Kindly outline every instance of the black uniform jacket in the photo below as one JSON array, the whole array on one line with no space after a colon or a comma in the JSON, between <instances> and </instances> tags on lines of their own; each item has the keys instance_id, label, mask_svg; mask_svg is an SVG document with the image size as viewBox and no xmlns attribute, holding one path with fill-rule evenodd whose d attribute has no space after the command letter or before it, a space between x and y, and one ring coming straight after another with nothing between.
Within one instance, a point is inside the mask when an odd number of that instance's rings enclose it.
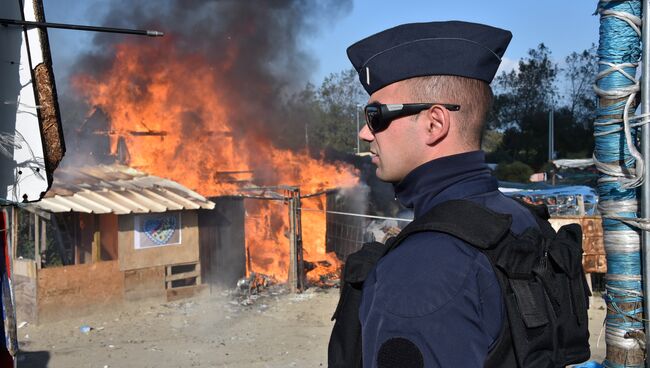
<instances>
[{"instance_id":1,"label":"black uniform jacket","mask_svg":"<svg viewBox=\"0 0 650 368\"><path fill-rule=\"evenodd\" d=\"M491 346L499 335L505 315L499 283L486 256L468 244L450 235L432 232L411 235L396 249L380 260L364 284L362 304L359 313L362 329L362 345L364 368L378 366L377 361L380 352L392 354L414 354L419 350L426 367L482 367ZM528 227L537 225L529 211L498 191L498 183L484 162L485 156L481 150L432 160L409 173L405 179L395 186L396 197L407 207L413 208L416 219L437 204L453 199L467 199L483 205L495 211L513 215L512 232L521 233Z\"/></svg>"}]
</instances>

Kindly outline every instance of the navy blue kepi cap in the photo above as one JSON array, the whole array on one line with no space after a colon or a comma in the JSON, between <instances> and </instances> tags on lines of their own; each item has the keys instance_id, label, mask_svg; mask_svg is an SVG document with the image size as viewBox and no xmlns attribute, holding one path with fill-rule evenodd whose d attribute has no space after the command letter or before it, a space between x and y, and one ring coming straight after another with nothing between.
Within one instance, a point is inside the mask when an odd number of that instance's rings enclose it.
<instances>
[{"instance_id":1,"label":"navy blue kepi cap","mask_svg":"<svg viewBox=\"0 0 650 368\"><path fill-rule=\"evenodd\" d=\"M502 57L512 37L511 32L502 29L480 24L457 21L442 22L414 23L401 25L381 32L366 38L350 46L347 50L348 57L357 71L361 82L366 91L370 94L392 83L414 77L437 75L452 75L478 79L490 83L499 67Z\"/></svg>"}]
</instances>

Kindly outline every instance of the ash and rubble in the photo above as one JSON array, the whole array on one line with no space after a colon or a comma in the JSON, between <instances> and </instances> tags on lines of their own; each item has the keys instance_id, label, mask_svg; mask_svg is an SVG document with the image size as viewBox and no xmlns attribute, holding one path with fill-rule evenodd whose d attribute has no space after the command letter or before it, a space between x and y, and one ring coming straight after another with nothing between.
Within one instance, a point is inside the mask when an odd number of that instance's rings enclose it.
<instances>
[{"instance_id":1,"label":"ash and rubble","mask_svg":"<svg viewBox=\"0 0 650 368\"><path fill-rule=\"evenodd\" d=\"M288 288L284 285L280 284L274 277L258 273L252 272L249 276L241 279L237 282L236 288L227 291L230 296L236 298L229 303L235 305L251 306L261 297L278 296L289 292Z\"/></svg>"},{"instance_id":2,"label":"ash and rubble","mask_svg":"<svg viewBox=\"0 0 650 368\"><path fill-rule=\"evenodd\" d=\"M254 272L251 272L250 276L239 279L235 288L224 290L221 295L232 298L230 305L251 306L256 305L261 302L260 308L264 309L268 307L264 302L265 298L279 297L279 296L291 293L289 286L285 283L280 283L275 277ZM340 285L340 274L337 272L320 275L318 282L308 282L306 289L301 292L294 295L293 298L304 299L331 288L338 288ZM307 272L316 267L314 265L311 269L305 268ZM326 261L319 261L318 263L330 263ZM305 262L313 265L315 263Z\"/></svg>"}]
</instances>

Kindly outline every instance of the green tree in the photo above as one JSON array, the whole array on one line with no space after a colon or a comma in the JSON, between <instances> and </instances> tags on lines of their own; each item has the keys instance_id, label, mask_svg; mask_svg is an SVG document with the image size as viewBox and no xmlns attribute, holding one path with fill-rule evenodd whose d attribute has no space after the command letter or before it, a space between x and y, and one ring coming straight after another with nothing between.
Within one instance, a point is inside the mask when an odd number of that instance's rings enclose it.
<instances>
[{"instance_id":1,"label":"green tree","mask_svg":"<svg viewBox=\"0 0 650 368\"><path fill-rule=\"evenodd\" d=\"M318 89L309 84L301 91L290 97L287 103L287 110L291 115L292 119L300 119L304 125L303 138L299 140L313 152L318 152L325 149L348 153L356 151L357 117L361 127L364 123L364 118L361 110L367 99L367 95L359 83L356 71L349 69L337 73L333 73L326 77Z\"/></svg>"},{"instance_id":2,"label":"green tree","mask_svg":"<svg viewBox=\"0 0 650 368\"><path fill-rule=\"evenodd\" d=\"M596 70L595 46L580 53L574 52L565 59L566 65L561 69L551 58L551 52L544 44L540 44L537 49L529 50L528 56L519 62L518 69L499 75L495 80L495 100L488 128L502 133L502 138L496 149L487 156L493 162L520 160L539 170L548 158L549 111L554 111L554 151L558 157L588 157L593 148L593 139L590 129L596 104L595 96L591 89L591 82L594 78ZM557 92L560 77L566 90L564 98Z\"/></svg>"},{"instance_id":3,"label":"green tree","mask_svg":"<svg viewBox=\"0 0 650 368\"><path fill-rule=\"evenodd\" d=\"M352 152L356 149L357 117L359 118L359 126L361 126L363 117L360 110L367 100L367 95L358 81L358 74L353 68L337 73L333 73L326 77L318 91L318 96L322 111L321 119L318 123L317 138L325 147L329 147L341 152Z\"/></svg>"},{"instance_id":4,"label":"green tree","mask_svg":"<svg viewBox=\"0 0 650 368\"><path fill-rule=\"evenodd\" d=\"M500 180L505 181L527 183L530 177L534 172L532 168L524 163L519 161L517 161L510 163L499 163L495 172L496 177Z\"/></svg>"},{"instance_id":5,"label":"green tree","mask_svg":"<svg viewBox=\"0 0 650 368\"><path fill-rule=\"evenodd\" d=\"M553 60L551 50L542 43L527 52L527 56L519 62L517 69L500 74L494 81L495 98L483 142L483 149L488 152L488 159L493 162L523 161L537 169L541 168L548 158L548 112L554 109L555 129L555 150L558 157L588 157L593 148L593 138L590 131L596 105L596 99L591 87L597 68L597 59L595 55L595 46L581 52L575 52L566 57L563 69ZM367 95L359 83L356 71L350 69L328 75L319 87L308 84L303 91L298 92L289 99L287 112L300 122L302 129L286 132L285 136L303 146L308 146L313 153L326 149L344 153L353 153L356 147L357 111L360 127L364 122L360 107L366 103ZM560 86L564 88L564 97L559 94ZM362 151L365 145L362 141Z\"/></svg>"},{"instance_id":6,"label":"green tree","mask_svg":"<svg viewBox=\"0 0 650 368\"><path fill-rule=\"evenodd\" d=\"M597 105L597 97L592 88L598 69L598 59L596 51L596 45L592 44L590 48L579 53L574 52L565 58L566 65L563 69L563 73L566 77L567 99L568 106L571 114L577 123L581 123L588 128L595 117L595 112Z\"/></svg>"},{"instance_id":7,"label":"green tree","mask_svg":"<svg viewBox=\"0 0 650 368\"><path fill-rule=\"evenodd\" d=\"M557 100L558 96L556 86L557 77L560 70L557 64L551 60L551 51L542 43L535 49L530 49L527 56L519 62L517 69L497 76L493 84L495 88L495 98L492 115L495 119L490 126L494 128L502 128L517 124L521 130L526 128L524 119L542 111L549 111Z\"/></svg>"},{"instance_id":8,"label":"green tree","mask_svg":"<svg viewBox=\"0 0 650 368\"><path fill-rule=\"evenodd\" d=\"M487 152L493 152L497 150L501 143L503 139L503 133L496 130L485 130L483 133L481 149Z\"/></svg>"},{"instance_id":9,"label":"green tree","mask_svg":"<svg viewBox=\"0 0 650 368\"><path fill-rule=\"evenodd\" d=\"M569 105L556 110L554 119L555 125L555 149L557 158L586 158L591 156L594 146L594 139L591 126L593 119L587 120L582 119L589 119L588 115L594 111L585 109L583 112L579 112L582 108L572 112Z\"/></svg>"}]
</instances>

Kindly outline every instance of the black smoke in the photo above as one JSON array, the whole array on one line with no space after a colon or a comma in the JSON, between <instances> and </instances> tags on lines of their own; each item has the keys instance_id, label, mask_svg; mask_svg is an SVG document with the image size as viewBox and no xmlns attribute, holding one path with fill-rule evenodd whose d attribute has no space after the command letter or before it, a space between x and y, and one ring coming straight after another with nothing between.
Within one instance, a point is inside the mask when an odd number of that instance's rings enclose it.
<instances>
[{"instance_id":1,"label":"black smoke","mask_svg":"<svg viewBox=\"0 0 650 368\"><path fill-rule=\"evenodd\" d=\"M229 118L236 129L235 135L258 134L272 139L277 147L298 149L304 146L304 122L300 117L288 114L285 107L286 97L303 88L310 78L311 71L316 70L319 62L305 45L307 40L321 32L352 9L352 0L323 1L311 0L218 0L213 1L187 0L136 1L120 0L101 4L106 8L96 10L106 14L98 24L117 27L161 30L174 44L175 50L181 50L180 57L198 54L216 65L221 65L234 44L237 50L236 57L222 76L218 88L227 90L227 100L214 102L231 106ZM94 39L93 50L80 56L73 66L74 71L99 78L111 67L114 59L113 46L123 42L136 43L148 48L157 43L162 47L166 44L154 38L111 34L98 34ZM190 126L203 124L189 111L187 122L178 122Z\"/></svg>"}]
</instances>

